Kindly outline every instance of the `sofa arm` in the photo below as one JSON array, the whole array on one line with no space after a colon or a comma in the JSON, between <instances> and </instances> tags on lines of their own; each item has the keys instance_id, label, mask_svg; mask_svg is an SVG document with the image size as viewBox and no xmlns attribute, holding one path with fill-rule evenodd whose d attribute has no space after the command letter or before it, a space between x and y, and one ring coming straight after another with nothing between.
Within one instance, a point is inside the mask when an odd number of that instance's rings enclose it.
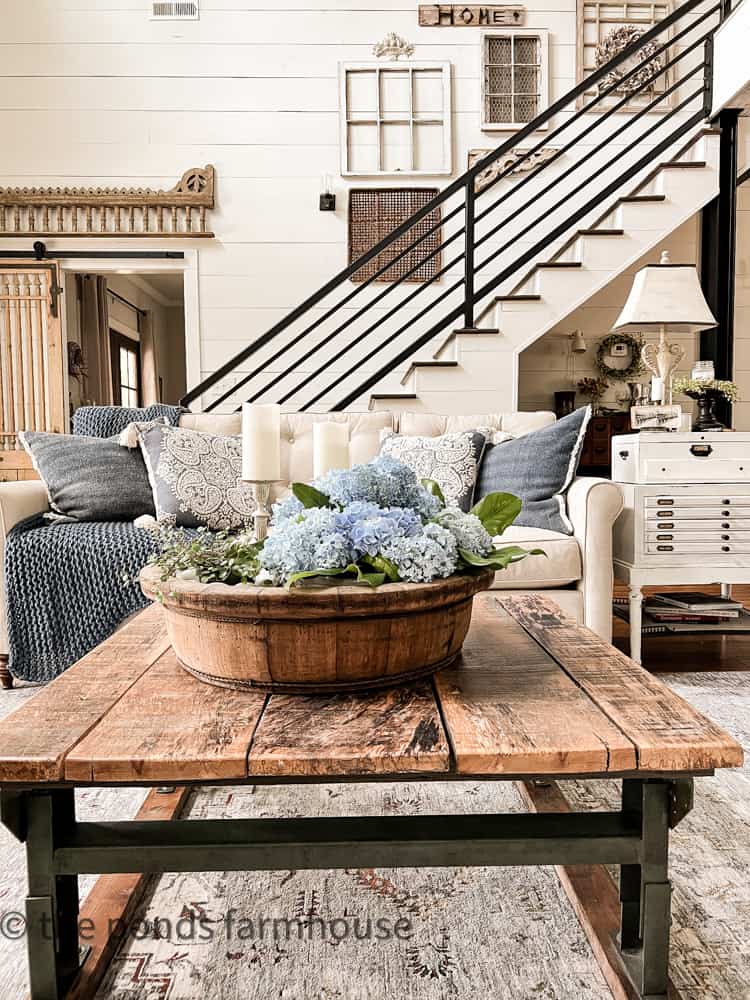
<instances>
[{"instance_id":1,"label":"sofa arm","mask_svg":"<svg viewBox=\"0 0 750 1000\"><path fill-rule=\"evenodd\" d=\"M5 590L4 571L5 539L12 528L26 518L49 509L48 494L42 481L30 480L10 483L0 483L0 657L7 656L8 650L8 641L5 614Z\"/></svg>"},{"instance_id":2,"label":"sofa arm","mask_svg":"<svg viewBox=\"0 0 750 1000\"><path fill-rule=\"evenodd\" d=\"M577 586L582 591L584 611L584 624L608 642L612 640L612 598L614 578L612 556L612 544L613 526L623 507L622 493L618 485L608 480L592 477L581 477L574 480L567 494L567 512L580 545L582 558L582 577Z\"/></svg>"}]
</instances>

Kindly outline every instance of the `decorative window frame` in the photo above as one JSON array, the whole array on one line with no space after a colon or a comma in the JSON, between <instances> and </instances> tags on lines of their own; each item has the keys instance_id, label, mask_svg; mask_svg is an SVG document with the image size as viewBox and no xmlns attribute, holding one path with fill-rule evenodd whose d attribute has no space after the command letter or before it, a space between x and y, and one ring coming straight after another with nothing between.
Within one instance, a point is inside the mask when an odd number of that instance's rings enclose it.
<instances>
[{"instance_id":1,"label":"decorative window frame","mask_svg":"<svg viewBox=\"0 0 750 1000\"><path fill-rule=\"evenodd\" d=\"M666 18L674 9L673 0L592 0L577 0L577 24L576 79L581 82L595 70L595 52L598 43L604 39L609 30L626 25L635 25L645 31ZM619 113L631 113L639 111L659 93L663 93L673 83L673 70L671 69L659 76L647 97L638 96L630 100L621 108ZM666 97L649 113L658 114L668 112L674 105L675 94ZM616 91L597 105L596 111L604 111L616 104L623 96ZM577 100L576 106L579 110L593 97L597 95L598 88L594 86ZM660 57L663 64L671 58L672 50L668 47ZM666 36L670 38L674 32L671 28ZM602 25L610 25L608 30L603 29ZM659 38L659 45L667 39Z\"/></svg>"},{"instance_id":2,"label":"decorative window frame","mask_svg":"<svg viewBox=\"0 0 750 1000\"><path fill-rule=\"evenodd\" d=\"M385 176L398 178L412 177L449 176L453 173L452 156L452 105L451 64L447 61L402 61L387 62L339 62L339 103L341 176L356 177ZM383 164L384 141L383 126L400 124L409 126L411 151L411 169L384 169ZM356 169L351 165L350 148L350 129L358 125L375 125L377 137L377 169ZM425 169L415 168L415 126L438 125L442 128L442 161L433 168ZM442 114L420 113L414 106L414 77L421 72L440 72L442 85ZM348 78L353 73L373 73L376 83L376 106L374 115L350 112ZM382 79L387 73L409 73L410 111L405 114L389 112L382 107Z\"/></svg>"},{"instance_id":3,"label":"decorative window frame","mask_svg":"<svg viewBox=\"0 0 750 1000\"><path fill-rule=\"evenodd\" d=\"M549 29L519 27L488 30L481 32L479 62L480 92L480 129L485 132L502 131L518 131L526 126L529 122L488 122L485 116L486 78L485 69L486 61L485 56L488 40L494 38L525 37L536 37L539 41L541 61L540 68L540 81L538 115L548 108L550 83L549 68ZM537 131L543 131L549 127L546 122Z\"/></svg>"}]
</instances>

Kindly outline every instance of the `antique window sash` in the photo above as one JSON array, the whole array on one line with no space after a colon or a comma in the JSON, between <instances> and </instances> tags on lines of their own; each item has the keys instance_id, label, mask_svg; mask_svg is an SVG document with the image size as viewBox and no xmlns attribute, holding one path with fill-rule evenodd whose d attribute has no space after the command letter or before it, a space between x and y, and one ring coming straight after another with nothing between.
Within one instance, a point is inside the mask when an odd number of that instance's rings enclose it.
<instances>
[{"instance_id":1,"label":"antique window sash","mask_svg":"<svg viewBox=\"0 0 750 1000\"><path fill-rule=\"evenodd\" d=\"M452 167L451 71L448 61L414 61L385 64L368 61L339 63L341 172L343 176L422 176L451 175Z\"/></svg>"},{"instance_id":2,"label":"antique window sash","mask_svg":"<svg viewBox=\"0 0 750 1000\"><path fill-rule=\"evenodd\" d=\"M547 108L549 101L549 50L548 33L546 29L509 28L482 32L480 53L481 109L481 130L486 131L500 130L507 131L518 130ZM491 109L493 100L497 101L502 98L508 98L510 115L504 119L500 114L496 118ZM506 42L510 60L501 64L489 61L497 58L495 42ZM532 39L536 50L534 61L528 62L523 43ZM536 78L534 90L529 89L525 83L518 83L521 75ZM528 114L524 115L521 109L522 101L530 98L535 98ZM503 76L491 70L508 68L507 80L498 80L494 78Z\"/></svg>"}]
</instances>

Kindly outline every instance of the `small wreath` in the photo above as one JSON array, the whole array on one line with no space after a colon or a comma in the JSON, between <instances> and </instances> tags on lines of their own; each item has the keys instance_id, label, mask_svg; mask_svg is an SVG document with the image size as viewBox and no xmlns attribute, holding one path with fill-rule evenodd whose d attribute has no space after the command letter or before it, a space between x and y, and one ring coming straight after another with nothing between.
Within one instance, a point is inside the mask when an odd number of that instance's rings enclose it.
<instances>
[{"instance_id":1,"label":"small wreath","mask_svg":"<svg viewBox=\"0 0 750 1000\"><path fill-rule=\"evenodd\" d=\"M654 41L646 43L633 54L631 58L613 70L602 79L599 85L600 90L605 90L619 83L615 91L623 95L632 96L645 88L653 89L656 76L663 67L661 58L656 55L658 47ZM611 30L597 46L595 53L595 65L597 69L603 66L625 49L629 45L643 36L644 31L633 25L623 25ZM632 67L639 64L645 59L650 60L624 81L620 82Z\"/></svg>"},{"instance_id":2,"label":"small wreath","mask_svg":"<svg viewBox=\"0 0 750 1000\"><path fill-rule=\"evenodd\" d=\"M595 364L597 370L605 377L612 380L627 381L633 380L642 370L642 343L637 339L627 334L619 333L609 335L601 340L597 349ZM611 348L617 344L626 344L630 349L630 362L625 368L614 368L605 363L604 358L611 354Z\"/></svg>"}]
</instances>

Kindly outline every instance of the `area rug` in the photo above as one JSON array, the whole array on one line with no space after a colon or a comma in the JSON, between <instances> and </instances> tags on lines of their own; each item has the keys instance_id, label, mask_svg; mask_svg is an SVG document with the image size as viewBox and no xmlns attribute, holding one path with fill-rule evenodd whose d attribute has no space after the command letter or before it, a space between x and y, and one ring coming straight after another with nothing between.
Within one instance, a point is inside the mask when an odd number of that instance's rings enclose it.
<instances>
[{"instance_id":1,"label":"area rug","mask_svg":"<svg viewBox=\"0 0 750 1000\"><path fill-rule=\"evenodd\" d=\"M190 875L166 875L154 882L98 993L99 1000L401 1000L585 1000L611 997L582 932L551 868L467 870L462 868ZM674 881L672 975L685 1000L750 1000L750 767L697 782L696 809L673 834L672 875ZM503 783L420 783L408 786L384 784L226 788L198 790L187 805L191 817L485 812L524 809L514 788ZM666 676L670 685L750 748L750 673ZM8 836L0 833L4 862L0 878L0 912L20 907L24 891L23 852ZM0 997L22 998L25 988L25 956L22 944L0 939ZM562 788L575 808L608 808L617 801L617 782L567 782ZM135 813L143 793L105 790L80 797L80 813L93 817L106 806L121 816ZM0 713L5 716L8 699L0 695ZM28 697L27 692L11 692L9 699Z\"/></svg>"}]
</instances>

